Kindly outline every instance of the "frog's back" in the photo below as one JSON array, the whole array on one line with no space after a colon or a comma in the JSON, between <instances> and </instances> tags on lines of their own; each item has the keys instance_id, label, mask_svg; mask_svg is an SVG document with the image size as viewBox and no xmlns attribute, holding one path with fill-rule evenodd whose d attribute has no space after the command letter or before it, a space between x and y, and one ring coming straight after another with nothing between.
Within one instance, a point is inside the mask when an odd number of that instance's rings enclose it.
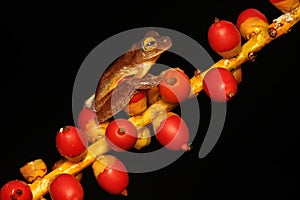
<instances>
[{"instance_id":1,"label":"frog's back","mask_svg":"<svg viewBox=\"0 0 300 200\"><path fill-rule=\"evenodd\" d=\"M130 63L126 58L122 58L126 56L122 54L122 56L113 62L104 72L100 78L97 86L96 93L96 98L97 106L101 106L101 101L104 97L106 95L114 89L117 84L122 78L126 76L126 71L124 71Z\"/></svg>"},{"instance_id":2,"label":"frog's back","mask_svg":"<svg viewBox=\"0 0 300 200\"><path fill-rule=\"evenodd\" d=\"M99 122L102 122L111 117L112 113L111 111L107 111L112 107L121 107L117 105L109 105L112 104L110 101L112 95L112 91L116 88L120 80L126 77L129 77L136 74L136 78L142 78L156 61L162 53L171 47L172 43L169 37L165 36L160 36L157 32L153 31L148 31L142 40L138 41L132 45L128 52L124 54L117 59L108 67L100 78L97 86L94 105ZM117 101L113 104L123 103L124 105L124 96ZM123 88L128 94L132 94L131 88ZM116 109L116 113L119 109Z\"/></svg>"}]
</instances>

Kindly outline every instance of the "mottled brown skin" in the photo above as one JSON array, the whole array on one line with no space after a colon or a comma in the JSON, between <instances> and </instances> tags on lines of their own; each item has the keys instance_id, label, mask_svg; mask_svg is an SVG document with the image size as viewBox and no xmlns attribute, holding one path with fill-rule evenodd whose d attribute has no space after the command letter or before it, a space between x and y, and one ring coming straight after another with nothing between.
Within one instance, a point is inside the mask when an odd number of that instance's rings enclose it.
<instances>
[{"instance_id":1,"label":"mottled brown skin","mask_svg":"<svg viewBox=\"0 0 300 200\"><path fill-rule=\"evenodd\" d=\"M142 79L147 73L153 64L155 64L157 60L163 52L169 49L172 45L170 38L166 36L160 36L156 31L150 31L145 34L143 39L133 44L129 51L121 56L105 70L98 83L95 95L94 104L97 118L99 123L106 121L125 107L138 88L144 88L148 85L153 85L158 84L159 77L154 77ZM156 48L146 49L148 48L143 46L145 40L148 45L147 41L153 41L153 37L156 42ZM131 77L129 81L124 81L120 84L118 84L120 80L126 77ZM152 40L148 40L150 36Z\"/></svg>"}]
</instances>

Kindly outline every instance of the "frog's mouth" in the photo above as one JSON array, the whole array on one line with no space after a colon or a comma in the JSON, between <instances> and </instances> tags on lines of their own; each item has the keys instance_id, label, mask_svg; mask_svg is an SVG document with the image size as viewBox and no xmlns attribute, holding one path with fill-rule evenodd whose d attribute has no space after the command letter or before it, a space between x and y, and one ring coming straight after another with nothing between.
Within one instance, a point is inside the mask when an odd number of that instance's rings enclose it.
<instances>
[{"instance_id":1,"label":"frog's mouth","mask_svg":"<svg viewBox=\"0 0 300 200\"><path fill-rule=\"evenodd\" d=\"M170 37L168 36L162 36L157 40L158 44L157 49L160 49L164 51L170 49L172 45L172 41Z\"/></svg>"}]
</instances>

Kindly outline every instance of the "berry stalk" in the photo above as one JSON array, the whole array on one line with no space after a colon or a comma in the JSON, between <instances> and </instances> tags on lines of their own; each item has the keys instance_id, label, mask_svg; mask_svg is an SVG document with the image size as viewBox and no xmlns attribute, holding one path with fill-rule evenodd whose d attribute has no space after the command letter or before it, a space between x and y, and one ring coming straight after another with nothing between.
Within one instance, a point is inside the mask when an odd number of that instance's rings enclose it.
<instances>
[{"instance_id":1,"label":"berry stalk","mask_svg":"<svg viewBox=\"0 0 300 200\"><path fill-rule=\"evenodd\" d=\"M285 13L273 20L266 30L263 30L250 38L247 42L242 45L241 52L235 57L220 60L211 66L207 70L202 72L198 71L195 71L194 76L190 79L191 85L191 90L189 98L192 98L203 90L203 77L208 70L214 67L223 67L233 71L247 61L254 61L255 56L258 51L271 42L282 35L288 33L291 28L300 20L300 9L297 8L287 13ZM107 143L102 138L88 147L88 154L84 157L82 161L76 163L68 161L64 162L61 166L53 170L40 179L38 179L29 185L33 195L33 200L41 199L48 191L48 186L49 182L55 175L63 173L76 174L92 164L95 160L97 155L104 154L110 150ZM150 106L140 115L130 117L129 119L136 127L142 127L150 124L155 116L155 114L162 110L170 111L179 104L173 103L169 103L161 99Z\"/></svg>"},{"instance_id":2,"label":"berry stalk","mask_svg":"<svg viewBox=\"0 0 300 200\"><path fill-rule=\"evenodd\" d=\"M79 162L75 162L67 161L63 162L59 167L53 170L40 179L36 179L33 183L29 184L33 196L32 200L38 200L42 198L47 192L48 194L48 187L50 182L52 178L59 174L66 173L70 174L75 175L84 169L92 164L95 160L97 155L100 155L105 153L109 151L110 150L104 138L100 139L96 142L88 147L88 152L86 156Z\"/></svg>"}]
</instances>

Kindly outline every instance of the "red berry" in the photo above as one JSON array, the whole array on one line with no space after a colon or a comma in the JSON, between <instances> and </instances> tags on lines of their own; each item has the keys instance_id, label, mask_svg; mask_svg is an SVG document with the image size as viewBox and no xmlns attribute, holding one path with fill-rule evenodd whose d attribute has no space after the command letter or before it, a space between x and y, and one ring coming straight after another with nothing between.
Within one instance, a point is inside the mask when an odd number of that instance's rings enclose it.
<instances>
[{"instance_id":1,"label":"red berry","mask_svg":"<svg viewBox=\"0 0 300 200\"><path fill-rule=\"evenodd\" d=\"M78 121L78 127L83 130L85 129L85 126L88 122L96 117L95 113L92 109L88 108L86 108L84 107L80 112L78 116L77 123Z\"/></svg>"},{"instance_id":2,"label":"red berry","mask_svg":"<svg viewBox=\"0 0 300 200\"><path fill-rule=\"evenodd\" d=\"M31 190L28 184L23 181L19 180L12 180L3 185L0 192L0 199L3 200L32 200L33 195L32 194Z\"/></svg>"},{"instance_id":3,"label":"red berry","mask_svg":"<svg viewBox=\"0 0 300 200\"><path fill-rule=\"evenodd\" d=\"M145 96L146 98L146 91L142 90L140 91L139 91L133 96L129 102L130 103L135 103L144 98Z\"/></svg>"},{"instance_id":4,"label":"red berry","mask_svg":"<svg viewBox=\"0 0 300 200\"><path fill-rule=\"evenodd\" d=\"M147 100L146 91L144 90L139 90L138 92L134 94L134 95L131 99L128 104L124 109L124 110L127 114L131 116L140 114L147 109Z\"/></svg>"},{"instance_id":5,"label":"red berry","mask_svg":"<svg viewBox=\"0 0 300 200\"><path fill-rule=\"evenodd\" d=\"M241 35L239 31L235 25L231 22L226 20L223 20L215 19L215 22L209 27L208 34L208 41L210 45L210 46L214 51L220 55L225 58L230 58L236 56L241 50Z\"/></svg>"},{"instance_id":6,"label":"red berry","mask_svg":"<svg viewBox=\"0 0 300 200\"><path fill-rule=\"evenodd\" d=\"M257 34L263 29L267 29L268 25L268 20L264 14L258 10L254 8L250 8L243 10L239 15L237 19L237 26L239 29L243 38L247 40L251 38L252 36Z\"/></svg>"},{"instance_id":7,"label":"red berry","mask_svg":"<svg viewBox=\"0 0 300 200\"><path fill-rule=\"evenodd\" d=\"M190 80L188 76L182 71L178 69L170 69L168 70L167 70L162 74L165 78L165 80L161 81L159 85L158 86L159 92L161 96L165 101L173 103L177 103L181 102L187 98L190 93L191 87Z\"/></svg>"},{"instance_id":8,"label":"red berry","mask_svg":"<svg viewBox=\"0 0 300 200\"><path fill-rule=\"evenodd\" d=\"M128 104L123 110L130 116L136 115L140 114L147 109L147 99L146 90L139 90L138 92L134 94L132 98L130 100ZM125 81L131 79L128 77L126 77L122 79L117 83L120 84Z\"/></svg>"},{"instance_id":9,"label":"red berry","mask_svg":"<svg viewBox=\"0 0 300 200\"><path fill-rule=\"evenodd\" d=\"M126 168L124 164L118 159L114 156L110 155L103 155L97 159L93 164L92 166L94 173L96 179L100 187L110 194L115 194L113 195L121 194L125 196L127 195L127 189L126 189L129 183L129 176Z\"/></svg>"},{"instance_id":10,"label":"red berry","mask_svg":"<svg viewBox=\"0 0 300 200\"><path fill-rule=\"evenodd\" d=\"M137 140L138 133L136 127L129 120L121 118L118 118L109 123L109 124L106 129L105 134L107 141L110 145L115 151L121 151L128 150L134 146Z\"/></svg>"},{"instance_id":11,"label":"red berry","mask_svg":"<svg viewBox=\"0 0 300 200\"><path fill-rule=\"evenodd\" d=\"M211 69L204 75L203 82L203 88L205 92L213 101L220 102L224 102L229 100L234 97L237 91L237 83L235 78L231 72L224 68L220 67L215 67Z\"/></svg>"},{"instance_id":12,"label":"red berry","mask_svg":"<svg viewBox=\"0 0 300 200\"><path fill-rule=\"evenodd\" d=\"M249 8L244 10L239 14L239 15L237 19L237 25L239 29L241 25L241 24L247 20L247 19L255 17L260 19L266 22L267 24L268 22L268 20L264 14L260 11L254 8Z\"/></svg>"},{"instance_id":13,"label":"red berry","mask_svg":"<svg viewBox=\"0 0 300 200\"><path fill-rule=\"evenodd\" d=\"M74 126L69 125L71 126L66 126L62 128L57 132L56 139L56 146L60 154L70 160L76 162L82 159L86 152L87 151L88 141L84 134L81 130Z\"/></svg>"},{"instance_id":14,"label":"red berry","mask_svg":"<svg viewBox=\"0 0 300 200\"><path fill-rule=\"evenodd\" d=\"M269 0L270 4L271 3L278 9L285 13L288 12L289 12L295 9L299 6L300 2L299 0Z\"/></svg>"},{"instance_id":15,"label":"red berry","mask_svg":"<svg viewBox=\"0 0 300 200\"><path fill-rule=\"evenodd\" d=\"M49 192L50 195L52 200L75 200L73 199L79 200L83 200L84 194L84 192L81 184L78 179L76 179L73 175L69 174L59 174L53 178L50 183Z\"/></svg>"},{"instance_id":16,"label":"red berry","mask_svg":"<svg viewBox=\"0 0 300 200\"><path fill-rule=\"evenodd\" d=\"M178 115L172 112L168 112L166 118L160 122L159 126L156 128L155 126L155 136L159 143L168 149L176 151L177 150L182 150L186 151L189 150L188 139L189 141L189 131L187 126L184 120Z\"/></svg>"}]
</instances>

